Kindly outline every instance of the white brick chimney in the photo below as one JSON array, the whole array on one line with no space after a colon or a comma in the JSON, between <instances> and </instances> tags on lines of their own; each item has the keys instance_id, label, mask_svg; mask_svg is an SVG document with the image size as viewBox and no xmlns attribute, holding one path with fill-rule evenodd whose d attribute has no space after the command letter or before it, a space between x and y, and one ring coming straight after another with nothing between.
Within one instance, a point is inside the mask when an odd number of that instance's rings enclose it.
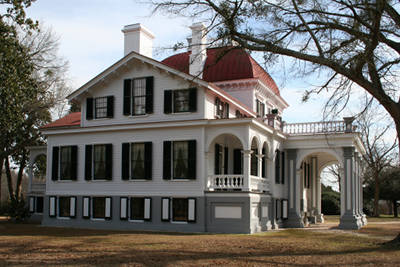
<instances>
[{"instance_id":1,"label":"white brick chimney","mask_svg":"<svg viewBox=\"0 0 400 267\"><path fill-rule=\"evenodd\" d=\"M139 23L127 25L121 30L124 34L124 57L131 52L134 51L142 55L152 58L153 39L155 38L154 34L149 30Z\"/></svg>"},{"instance_id":2,"label":"white brick chimney","mask_svg":"<svg viewBox=\"0 0 400 267\"><path fill-rule=\"evenodd\" d=\"M204 64L207 56L206 45L207 41L206 36L206 26L202 22L196 23L191 26L192 33L191 44L189 48L192 52L190 56L189 65L189 74L190 74L199 78L202 78Z\"/></svg>"}]
</instances>

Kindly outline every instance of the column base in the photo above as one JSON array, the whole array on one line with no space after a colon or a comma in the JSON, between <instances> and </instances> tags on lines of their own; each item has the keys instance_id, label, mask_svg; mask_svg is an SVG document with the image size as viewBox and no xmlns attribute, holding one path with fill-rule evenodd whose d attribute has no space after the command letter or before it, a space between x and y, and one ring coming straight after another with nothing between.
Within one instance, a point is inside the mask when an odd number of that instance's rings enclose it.
<instances>
[{"instance_id":1,"label":"column base","mask_svg":"<svg viewBox=\"0 0 400 267\"><path fill-rule=\"evenodd\" d=\"M317 222L317 216L313 215L308 217L309 218L309 222L312 224L316 224Z\"/></svg>"},{"instance_id":2,"label":"column base","mask_svg":"<svg viewBox=\"0 0 400 267\"><path fill-rule=\"evenodd\" d=\"M339 229L350 230L357 230L361 228L362 227L362 223L361 218L355 215L343 215L340 219Z\"/></svg>"},{"instance_id":3,"label":"column base","mask_svg":"<svg viewBox=\"0 0 400 267\"><path fill-rule=\"evenodd\" d=\"M368 225L367 224L367 219L365 214L362 214L361 217L362 226Z\"/></svg>"},{"instance_id":4,"label":"column base","mask_svg":"<svg viewBox=\"0 0 400 267\"><path fill-rule=\"evenodd\" d=\"M317 223L324 223L324 215L322 214L317 214L316 219L317 217Z\"/></svg>"},{"instance_id":5,"label":"column base","mask_svg":"<svg viewBox=\"0 0 400 267\"><path fill-rule=\"evenodd\" d=\"M290 212L288 218L285 222L285 227L290 228L304 228L305 226L303 218L299 215L295 213L296 214L290 214Z\"/></svg>"}]
</instances>

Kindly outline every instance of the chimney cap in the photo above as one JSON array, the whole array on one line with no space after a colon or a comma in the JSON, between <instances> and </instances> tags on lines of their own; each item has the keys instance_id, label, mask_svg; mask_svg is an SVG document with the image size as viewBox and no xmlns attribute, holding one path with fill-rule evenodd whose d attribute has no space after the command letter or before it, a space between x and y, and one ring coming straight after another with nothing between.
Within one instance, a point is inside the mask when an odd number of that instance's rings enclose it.
<instances>
[{"instance_id":1,"label":"chimney cap","mask_svg":"<svg viewBox=\"0 0 400 267\"><path fill-rule=\"evenodd\" d=\"M190 29L195 30L201 30L206 28L206 26L204 22L199 22L192 24L190 27Z\"/></svg>"},{"instance_id":2,"label":"chimney cap","mask_svg":"<svg viewBox=\"0 0 400 267\"><path fill-rule=\"evenodd\" d=\"M136 24L125 25L123 29L121 31L125 34L129 33L130 32L140 31L146 34L149 38L154 39L155 37L155 35L148 29L144 26L139 23L134 23Z\"/></svg>"}]
</instances>

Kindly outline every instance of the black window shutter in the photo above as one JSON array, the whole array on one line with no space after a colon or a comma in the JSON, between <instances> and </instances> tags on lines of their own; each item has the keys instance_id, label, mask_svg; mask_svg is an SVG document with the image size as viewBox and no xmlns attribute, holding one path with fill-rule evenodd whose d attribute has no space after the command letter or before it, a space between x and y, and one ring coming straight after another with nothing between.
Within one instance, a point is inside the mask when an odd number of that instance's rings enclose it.
<instances>
[{"instance_id":1,"label":"black window shutter","mask_svg":"<svg viewBox=\"0 0 400 267\"><path fill-rule=\"evenodd\" d=\"M264 147L262 150L262 177L265 178L266 178L266 156L265 154L266 152Z\"/></svg>"},{"instance_id":2,"label":"black window shutter","mask_svg":"<svg viewBox=\"0 0 400 267\"><path fill-rule=\"evenodd\" d=\"M113 161L112 148L112 144L106 144L106 178L108 180L112 180L112 173Z\"/></svg>"},{"instance_id":3,"label":"black window shutter","mask_svg":"<svg viewBox=\"0 0 400 267\"><path fill-rule=\"evenodd\" d=\"M92 152L93 146L91 145L86 145L85 148L85 180L91 180L92 178Z\"/></svg>"},{"instance_id":4,"label":"black window shutter","mask_svg":"<svg viewBox=\"0 0 400 267\"><path fill-rule=\"evenodd\" d=\"M145 145L145 176L147 180L151 180L152 178L152 142L146 142Z\"/></svg>"},{"instance_id":5,"label":"black window shutter","mask_svg":"<svg viewBox=\"0 0 400 267\"><path fill-rule=\"evenodd\" d=\"M131 115L131 86L132 80L130 79L125 79L124 82L124 92L123 109L123 115Z\"/></svg>"},{"instance_id":6,"label":"black window shutter","mask_svg":"<svg viewBox=\"0 0 400 267\"><path fill-rule=\"evenodd\" d=\"M92 98L87 98L86 101L86 119L88 120L92 120L93 118L93 105L94 99Z\"/></svg>"},{"instance_id":7,"label":"black window shutter","mask_svg":"<svg viewBox=\"0 0 400 267\"><path fill-rule=\"evenodd\" d=\"M153 112L153 94L154 88L154 77L147 77L146 80L146 105L145 110L146 108L146 114L154 113Z\"/></svg>"},{"instance_id":8,"label":"black window shutter","mask_svg":"<svg viewBox=\"0 0 400 267\"><path fill-rule=\"evenodd\" d=\"M281 167L281 183L284 184L285 182L285 152L282 152L281 155L281 162L282 160Z\"/></svg>"},{"instance_id":9,"label":"black window shutter","mask_svg":"<svg viewBox=\"0 0 400 267\"><path fill-rule=\"evenodd\" d=\"M59 157L59 147L53 147L52 158L52 179L53 181L58 180L58 175Z\"/></svg>"},{"instance_id":10,"label":"black window shutter","mask_svg":"<svg viewBox=\"0 0 400 267\"><path fill-rule=\"evenodd\" d=\"M258 117L259 117L260 109L260 102L257 98L256 103L256 112Z\"/></svg>"},{"instance_id":11,"label":"black window shutter","mask_svg":"<svg viewBox=\"0 0 400 267\"><path fill-rule=\"evenodd\" d=\"M214 171L216 176L217 175L221 174L221 167L220 160L221 146L219 144L215 144L215 171Z\"/></svg>"},{"instance_id":12,"label":"black window shutter","mask_svg":"<svg viewBox=\"0 0 400 267\"><path fill-rule=\"evenodd\" d=\"M189 110L190 112L194 112L197 111L197 88L190 88L189 91Z\"/></svg>"},{"instance_id":13,"label":"black window shutter","mask_svg":"<svg viewBox=\"0 0 400 267\"><path fill-rule=\"evenodd\" d=\"M225 118L229 118L229 103L225 103Z\"/></svg>"},{"instance_id":14,"label":"black window shutter","mask_svg":"<svg viewBox=\"0 0 400 267\"><path fill-rule=\"evenodd\" d=\"M170 180L171 178L171 173L172 161L171 156L172 142L170 141L164 141L163 146L163 179Z\"/></svg>"},{"instance_id":15,"label":"black window shutter","mask_svg":"<svg viewBox=\"0 0 400 267\"><path fill-rule=\"evenodd\" d=\"M71 180L77 180L77 166L78 162L77 159L78 153L77 155L78 147L76 146L72 146L71 149Z\"/></svg>"},{"instance_id":16,"label":"black window shutter","mask_svg":"<svg viewBox=\"0 0 400 267\"><path fill-rule=\"evenodd\" d=\"M188 168L189 168L188 173L188 178L191 179L196 179L196 140L191 140L189 141L188 142L188 153L189 157Z\"/></svg>"},{"instance_id":17,"label":"black window shutter","mask_svg":"<svg viewBox=\"0 0 400 267\"><path fill-rule=\"evenodd\" d=\"M242 174L242 156L241 149L234 149L234 174Z\"/></svg>"},{"instance_id":18,"label":"black window shutter","mask_svg":"<svg viewBox=\"0 0 400 267\"><path fill-rule=\"evenodd\" d=\"M165 90L164 93L164 113L168 114L172 113L172 90Z\"/></svg>"},{"instance_id":19,"label":"black window shutter","mask_svg":"<svg viewBox=\"0 0 400 267\"><path fill-rule=\"evenodd\" d=\"M276 150L275 165L275 183L278 184L280 183L280 151L278 150Z\"/></svg>"},{"instance_id":20,"label":"black window shutter","mask_svg":"<svg viewBox=\"0 0 400 267\"><path fill-rule=\"evenodd\" d=\"M229 163L228 159L229 151L228 147L225 147L224 150L224 174L228 174L228 161Z\"/></svg>"},{"instance_id":21,"label":"black window shutter","mask_svg":"<svg viewBox=\"0 0 400 267\"><path fill-rule=\"evenodd\" d=\"M130 144L128 143L123 143L122 146L122 163L121 170L122 180L129 180L130 168L129 169L130 164L129 159L129 155L130 151L129 150Z\"/></svg>"},{"instance_id":22,"label":"black window shutter","mask_svg":"<svg viewBox=\"0 0 400 267\"><path fill-rule=\"evenodd\" d=\"M107 99L107 117L109 118L113 118L114 116L114 96L108 96Z\"/></svg>"}]
</instances>

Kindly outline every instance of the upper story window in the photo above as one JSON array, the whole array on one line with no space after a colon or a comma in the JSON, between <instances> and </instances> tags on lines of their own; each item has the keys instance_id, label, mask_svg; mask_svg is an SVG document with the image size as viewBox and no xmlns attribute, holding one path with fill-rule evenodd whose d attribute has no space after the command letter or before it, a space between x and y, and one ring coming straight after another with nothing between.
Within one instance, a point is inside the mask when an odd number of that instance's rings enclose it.
<instances>
[{"instance_id":1,"label":"upper story window","mask_svg":"<svg viewBox=\"0 0 400 267\"><path fill-rule=\"evenodd\" d=\"M154 77L143 77L145 78L125 79L124 82L124 91L123 114L126 115L133 115L131 116L149 114L153 113L153 91Z\"/></svg>"},{"instance_id":2,"label":"upper story window","mask_svg":"<svg viewBox=\"0 0 400 267\"><path fill-rule=\"evenodd\" d=\"M176 179L195 179L196 173L196 140L190 140L188 141L164 141L164 147L163 154L164 158L163 173L163 178L170 180L171 178Z\"/></svg>"},{"instance_id":3,"label":"upper story window","mask_svg":"<svg viewBox=\"0 0 400 267\"><path fill-rule=\"evenodd\" d=\"M87 98L86 111L86 118L87 120L104 118L113 118L114 112L114 96L107 96L105 97Z\"/></svg>"},{"instance_id":4,"label":"upper story window","mask_svg":"<svg viewBox=\"0 0 400 267\"><path fill-rule=\"evenodd\" d=\"M284 184L285 182L285 153L283 152L278 149L276 150L275 163L275 183L278 184Z\"/></svg>"},{"instance_id":5,"label":"upper story window","mask_svg":"<svg viewBox=\"0 0 400 267\"><path fill-rule=\"evenodd\" d=\"M136 179L143 180L141 179L152 180L152 142L146 142L142 143L122 143L122 180Z\"/></svg>"},{"instance_id":6,"label":"upper story window","mask_svg":"<svg viewBox=\"0 0 400 267\"><path fill-rule=\"evenodd\" d=\"M265 116L265 104L261 102L261 101L257 99L256 102L256 112L258 117L264 118Z\"/></svg>"},{"instance_id":7,"label":"upper story window","mask_svg":"<svg viewBox=\"0 0 400 267\"><path fill-rule=\"evenodd\" d=\"M197 109L197 88L189 88L191 89L169 90L164 90L164 113L168 114L172 113L191 112L195 112Z\"/></svg>"},{"instance_id":8,"label":"upper story window","mask_svg":"<svg viewBox=\"0 0 400 267\"><path fill-rule=\"evenodd\" d=\"M63 146L61 147L53 147L52 156L52 180L77 180L77 146Z\"/></svg>"},{"instance_id":9,"label":"upper story window","mask_svg":"<svg viewBox=\"0 0 400 267\"><path fill-rule=\"evenodd\" d=\"M219 98L216 98L215 103L216 113L216 117L219 118L229 118L229 104L227 103L222 102Z\"/></svg>"},{"instance_id":10,"label":"upper story window","mask_svg":"<svg viewBox=\"0 0 400 267\"><path fill-rule=\"evenodd\" d=\"M112 144L101 144L99 145L86 145L85 150L85 179L88 180L112 180Z\"/></svg>"}]
</instances>

